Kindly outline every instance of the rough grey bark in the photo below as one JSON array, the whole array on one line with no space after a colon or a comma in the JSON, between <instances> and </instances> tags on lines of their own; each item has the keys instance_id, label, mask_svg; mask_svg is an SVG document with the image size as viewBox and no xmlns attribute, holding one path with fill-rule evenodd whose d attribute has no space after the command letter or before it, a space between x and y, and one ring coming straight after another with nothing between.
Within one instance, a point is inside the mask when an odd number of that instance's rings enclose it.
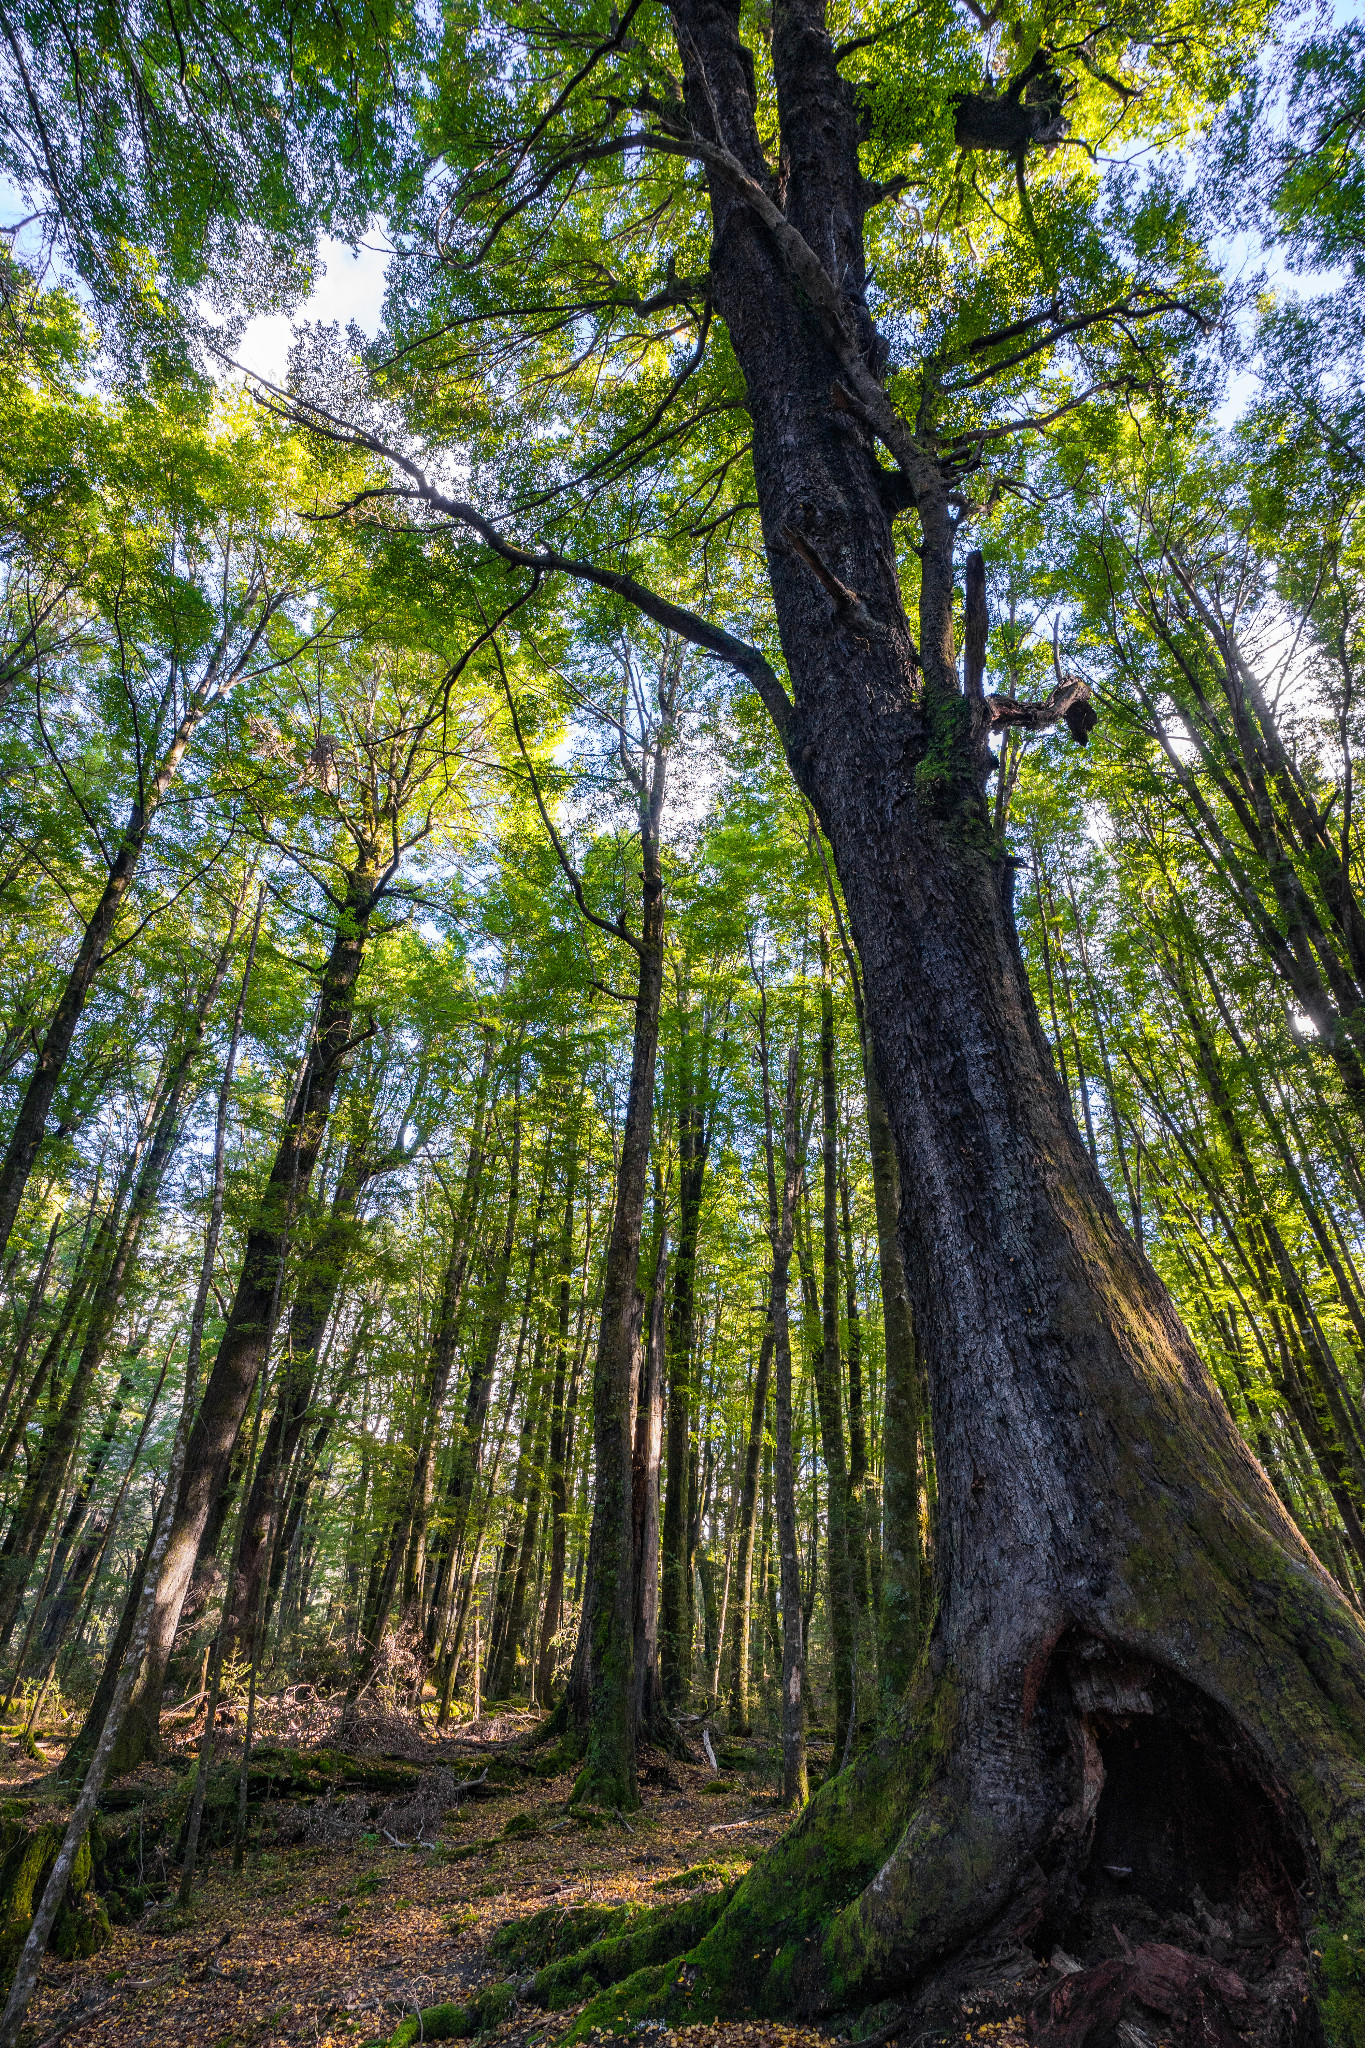
<instances>
[{"instance_id":1,"label":"rough grey bark","mask_svg":"<svg viewBox=\"0 0 1365 2048\"><path fill-rule=\"evenodd\" d=\"M902 1243L933 1408L939 1602L917 1747L889 1732L756 1869L694 1958L694 1984L743 2003L848 2007L926 1991L932 1975L1037 1935L1074 1900L1103 1896L1095 1833L1122 1812L1136 1718L1173 1787L1232 1837L1265 1886L1261 1924L1282 1962L1282 2008L1299 2012L1308 1988L1296 1884L1315 1887L1315 1912L1357 1941L1365 1881L1365 1638L1359 1619L1303 1541L1235 1427L1156 1274L1126 1233L1078 1133L1036 1016L1013 929L1010 866L991 836L983 795L991 708L959 679L954 642L952 460L937 447L931 406L911 429L880 383L885 351L867 306L858 110L817 0L780 0L771 42L782 150L775 177L757 131L751 60L726 0L677 0L673 15L685 102L676 119L701 160L713 219L710 286L746 385L755 483L792 702L756 656L743 657L775 714L791 767L832 845L864 977L869 1030L901 1168ZM918 644L906 620L892 515L907 505L919 524Z\"/></svg>"}]
</instances>

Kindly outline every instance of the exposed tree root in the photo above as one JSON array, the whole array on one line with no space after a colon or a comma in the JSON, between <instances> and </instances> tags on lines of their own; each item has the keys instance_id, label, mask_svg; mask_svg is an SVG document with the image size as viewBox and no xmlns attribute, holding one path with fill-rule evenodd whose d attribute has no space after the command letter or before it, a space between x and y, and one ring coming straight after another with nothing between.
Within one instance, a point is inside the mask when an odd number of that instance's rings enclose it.
<instances>
[{"instance_id":1,"label":"exposed tree root","mask_svg":"<svg viewBox=\"0 0 1365 2048\"><path fill-rule=\"evenodd\" d=\"M744 2013L800 2015L844 2022L861 2013L859 2032L907 2040L989 2017L1028 2017L1030 2036L1045 2048L1131 2048L1147 2039L1197 2048L1311 2048L1318 2043L1365 2044L1365 1983L1352 1878L1362 1845L1338 1840L1336 1858L1323 1857L1299 1800L1277 1781L1231 1715L1182 1679L1078 1637L1055 1646L1023 1726L966 1716L945 1684L921 1699L916 1735L882 1742L822 1790L802 1820L745 1880L714 1927L680 1964L644 1969L591 2003L570 2038L659 2016L677 2022ZM1352 1813L1361 1778L1346 1746L1321 1758L1318 1815Z\"/></svg>"}]
</instances>

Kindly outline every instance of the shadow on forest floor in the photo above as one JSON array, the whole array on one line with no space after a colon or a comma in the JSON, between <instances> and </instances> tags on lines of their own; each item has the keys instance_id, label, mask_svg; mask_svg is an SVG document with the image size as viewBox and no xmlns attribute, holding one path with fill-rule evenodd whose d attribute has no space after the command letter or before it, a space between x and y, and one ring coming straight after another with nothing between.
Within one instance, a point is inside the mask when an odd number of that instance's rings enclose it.
<instances>
[{"instance_id":1,"label":"shadow on forest floor","mask_svg":"<svg viewBox=\"0 0 1365 2048\"><path fill-rule=\"evenodd\" d=\"M107 1845L101 1881L116 1922L109 1943L86 1961L47 1960L25 2038L78 2048L295 2048L352 2048L390 2036L406 2017L444 2001L460 2003L508 1974L487 1952L497 1929L548 1906L655 1905L681 1895L668 1881L705 1865L683 1892L732 1882L787 1824L773 1800L775 1753L762 1744L720 1745L721 1768L643 1758L641 1812L586 1828L564 1814L571 1776L539 1777L518 1741L535 1723L527 1714L491 1715L440 1742L423 1736L410 1718L374 1716L340 1740L339 1718L318 1700L307 1714L284 1698L252 1763L252 1835L245 1870L235 1875L227 1846L241 1751L225 1728L207 1818L201 1885L187 1914L175 1904L175 1839L196 1747L193 1723L168 1736L166 1760L116 1782L101 1803ZM826 2034L768 2023L738 2022L679 2030L679 2048L825 2048ZM583 2006L552 2012L521 2004L482 2040L490 2048L550 2048ZM59 1807L16 1805L58 1757L54 1747L42 1764L13 1753L0 1760L0 1791L29 1822L62 1818Z\"/></svg>"}]
</instances>

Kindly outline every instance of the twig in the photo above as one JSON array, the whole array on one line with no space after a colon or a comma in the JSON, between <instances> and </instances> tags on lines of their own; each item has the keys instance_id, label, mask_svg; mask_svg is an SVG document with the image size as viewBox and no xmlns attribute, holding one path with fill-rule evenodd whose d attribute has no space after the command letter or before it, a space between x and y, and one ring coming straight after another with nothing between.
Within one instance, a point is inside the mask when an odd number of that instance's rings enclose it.
<instances>
[{"instance_id":1,"label":"twig","mask_svg":"<svg viewBox=\"0 0 1365 2048\"><path fill-rule=\"evenodd\" d=\"M38 2048L50 2048L74 2027L92 2019L115 2001L120 1994L112 1992L94 2004L72 2012L58 2023L56 2027L38 2044Z\"/></svg>"},{"instance_id":2,"label":"twig","mask_svg":"<svg viewBox=\"0 0 1365 2048\"><path fill-rule=\"evenodd\" d=\"M623 1814L619 1808L613 1809L615 1819L624 1827L628 1834L634 1835L636 1831L625 1818Z\"/></svg>"}]
</instances>

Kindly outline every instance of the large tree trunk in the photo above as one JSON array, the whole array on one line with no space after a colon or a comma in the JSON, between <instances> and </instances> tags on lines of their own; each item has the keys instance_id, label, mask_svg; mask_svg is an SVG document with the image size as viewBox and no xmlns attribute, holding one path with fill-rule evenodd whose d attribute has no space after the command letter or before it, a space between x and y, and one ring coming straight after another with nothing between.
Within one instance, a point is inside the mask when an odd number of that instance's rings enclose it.
<instances>
[{"instance_id":1,"label":"large tree trunk","mask_svg":"<svg viewBox=\"0 0 1365 2048\"><path fill-rule=\"evenodd\" d=\"M839 77L821 9L808 0L774 9L773 57L782 122L784 223L833 273L827 294L806 268L798 287L780 242L729 167L710 172L713 292L747 384L756 486L795 709L784 722L788 757L832 844L864 972L868 1021L901 1169L903 1252L929 1374L938 1490L938 1613L912 1735L890 1730L757 1868L695 1957L694 2000L841 2008L910 1995L1012 1942L1113 1953L1113 1922L1181 1948L1200 1897L1231 1914L1233 1966L1266 1983L1273 1963L1286 2027L1306 1995L1301 1912L1351 1938L1365 1934L1365 1637L1358 1617L1302 1539L1238 1432L1152 1268L1131 1241L1079 1136L1036 1017L1013 930L1010 865L991 838L983 800L985 707L959 685L953 641L952 526L942 474L900 433L921 530L919 650L910 641L881 469L861 414L832 400L882 358L866 312L855 96ZM771 190L736 13L722 0L678 0L674 16L690 121L766 194ZM1342 1952L1327 1932L1314 1945L1339 1972Z\"/></svg>"}]
</instances>

